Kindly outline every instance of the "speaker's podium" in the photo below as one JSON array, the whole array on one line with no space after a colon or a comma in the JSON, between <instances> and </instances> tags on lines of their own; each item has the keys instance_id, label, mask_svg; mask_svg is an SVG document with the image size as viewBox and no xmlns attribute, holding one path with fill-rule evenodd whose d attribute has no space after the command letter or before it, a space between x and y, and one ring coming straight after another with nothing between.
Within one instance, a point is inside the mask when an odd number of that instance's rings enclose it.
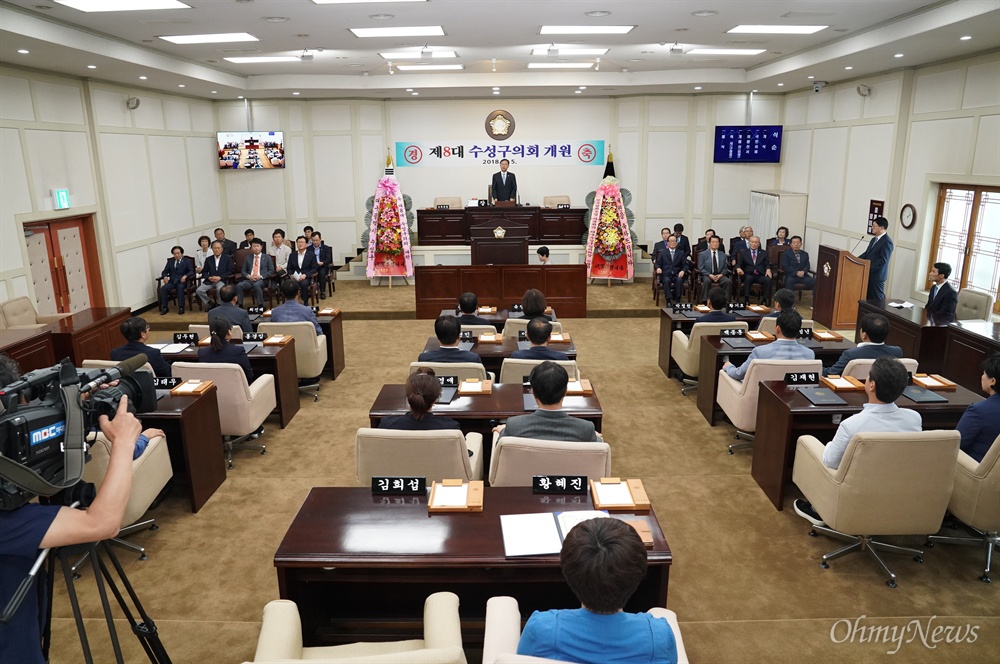
<instances>
[{"instance_id":1,"label":"speaker's podium","mask_svg":"<svg viewBox=\"0 0 1000 664\"><path fill-rule=\"evenodd\" d=\"M861 259L846 250L820 245L818 252L816 266L816 283L814 291L813 319L831 329L852 329L856 326L858 310L858 301L866 298L870 264L868 260Z\"/></svg>"},{"instance_id":2,"label":"speaker's podium","mask_svg":"<svg viewBox=\"0 0 1000 664\"><path fill-rule=\"evenodd\" d=\"M471 246L471 265L524 265L528 263L528 240L530 235L528 226L508 219L501 211L488 220L469 227Z\"/></svg>"}]
</instances>

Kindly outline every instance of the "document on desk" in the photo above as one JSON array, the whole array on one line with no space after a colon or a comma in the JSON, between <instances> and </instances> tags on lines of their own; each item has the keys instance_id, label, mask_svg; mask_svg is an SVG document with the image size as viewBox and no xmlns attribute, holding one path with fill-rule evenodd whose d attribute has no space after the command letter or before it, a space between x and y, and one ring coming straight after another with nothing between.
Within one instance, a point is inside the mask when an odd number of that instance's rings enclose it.
<instances>
[{"instance_id":1,"label":"document on desk","mask_svg":"<svg viewBox=\"0 0 1000 664\"><path fill-rule=\"evenodd\" d=\"M896 308L913 308L914 304L907 302L889 302L887 305Z\"/></svg>"},{"instance_id":2,"label":"document on desk","mask_svg":"<svg viewBox=\"0 0 1000 664\"><path fill-rule=\"evenodd\" d=\"M559 554L566 534L577 524L588 519L610 517L606 511L584 510L555 513L548 512L532 514L500 515L506 557Z\"/></svg>"},{"instance_id":3,"label":"document on desk","mask_svg":"<svg viewBox=\"0 0 1000 664\"><path fill-rule=\"evenodd\" d=\"M431 506L436 508L453 507L466 507L468 500L468 483L456 486L446 486L442 484L437 485L434 492L434 500Z\"/></svg>"},{"instance_id":4,"label":"document on desk","mask_svg":"<svg viewBox=\"0 0 1000 664\"><path fill-rule=\"evenodd\" d=\"M162 354L174 354L182 352L188 348L190 344L184 343L170 343L172 344L167 344L160 349Z\"/></svg>"}]
</instances>

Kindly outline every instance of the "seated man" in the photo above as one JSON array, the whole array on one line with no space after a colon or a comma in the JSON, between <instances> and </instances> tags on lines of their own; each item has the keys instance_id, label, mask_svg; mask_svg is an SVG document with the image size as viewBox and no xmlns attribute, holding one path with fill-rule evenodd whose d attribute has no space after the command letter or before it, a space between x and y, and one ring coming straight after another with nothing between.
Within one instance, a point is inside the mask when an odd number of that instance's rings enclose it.
<instances>
[{"instance_id":1,"label":"seated man","mask_svg":"<svg viewBox=\"0 0 1000 664\"><path fill-rule=\"evenodd\" d=\"M525 626L518 645L517 654L574 662L640 662L654 664L674 664L678 658L675 637L666 619L655 617L648 613L625 613L623 607L646 575L647 563L646 549L635 530L623 521L611 517L590 519L574 526L565 537L560 554L561 570L570 588L581 604L581 608L533 612Z\"/></svg>"},{"instance_id":2,"label":"seated man","mask_svg":"<svg viewBox=\"0 0 1000 664\"><path fill-rule=\"evenodd\" d=\"M529 380L538 408L529 414L511 417L506 424L493 428L499 437L512 436L554 441L585 442L598 442L602 440L592 422L571 416L562 409L562 403L567 390L568 374L565 368L551 361L545 361L533 368Z\"/></svg>"},{"instance_id":3,"label":"seated man","mask_svg":"<svg viewBox=\"0 0 1000 664\"><path fill-rule=\"evenodd\" d=\"M204 307L210 303L208 295L210 291L220 289L227 283L234 272L234 265L232 257L224 251L224 247L221 242L217 241L211 244L213 254L206 258L202 271L203 282L195 292Z\"/></svg>"},{"instance_id":4,"label":"seated man","mask_svg":"<svg viewBox=\"0 0 1000 664\"><path fill-rule=\"evenodd\" d=\"M793 311L784 311L777 317L776 338L773 342L755 347L743 364L738 367L727 361L723 366L723 370L733 379L742 381L750 365L751 361L756 359L793 360L811 360L815 358L814 350L798 344L797 339L802 323L801 315Z\"/></svg>"},{"instance_id":5,"label":"seated man","mask_svg":"<svg viewBox=\"0 0 1000 664\"><path fill-rule=\"evenodd\" d=\"M322 329L312 308L296 301L301 291L298 283L289 279L282 282L281 287L282 294L287 299L284 303L273 308L271 313L270 322L298 322L303 321L312 322L318 335L322 334Z\"/></svg>"},{"instance_id":6,"label":"seated man","mask_svg":"<svg viewBox=\"0 0 1000 664\"><path fill-rule=\"evenodd\" d=\"M983 392L987 395L987 399L970 405L962 416L956 427L961 434L961 449L978 462L982 460L1000 433L1000 395L998 383L1000 379L1000 353L994 353L983 362L981 382Z\"/></svg>"},{"instance_id":7,"label":"seated man","mask_svg":"<svg viewBox=\"0 0 1000 664\"><path fill-rule=\"evenodd\" d=\"M833 439L824 449L823 462L828 468L837 469L852 437L859 433L884 432L918 432L922 430L922 420L920 414L912 409L900 408L894 403L902 394L909 380L908 372L901 362L891 357L880 357L874 363L865 384L868 401L861 412L845 419L841 422ZM795 512L815 525L826 526L820 516L807 501L798 498L794 503Z\"/></svg>"},{"instance_id":8,"label":"seated man","mask_svg":"<svg viewBox=\"0 0 1000 664\"><path fill-rule=\"evenodd\" d=\"M759 236L752 236L749 241L749 246L738 253L737 272L743 279L744 300L748 302L752 286L756 283L761 287L762 299L766 301L770 300L771 280L771 271L767 252L761 248Z\"/></svg>"},{"instance_id":9,"label":"seated man","mask_svg":"<svg viewBox=\"0 0 1000 664\"><path fill-rule=\"evenodd\" d=\"M710 288L719 287L724 289L726 300L730 298L732 285L729 275L729 268L727 258L720 248L721 242L718 236L713 235L709 240L709 250L700 252L698 260L698 269L702 277L702 288L701 301L707 302Z\"/></svg>"},{"instance_id":10,"label":"seated man","mask_svg":"<svg viewBox=\"0 0 1000 664\"><path fill-rule=\"evenodd\" d=\"M291 247L285 241L285 234L283 230L276 228L272 236L272 244L268 249L268 254L272 257L275 268L276 275L280 277L284 275L291 252Z\"/></svg>"},{"instance_id":11,"label":"seated man","mask_svg":"<svg viewBox=\"0 0 1000 664\"><path fill-rule=\"evenodd\" d=\"M537 256L540 263L544 265L548 264L550 260L550 249L546 246L540 246L536 251Z\"/></svg>"},{"instance_id":12,"label":"seated man","mask_svg":"<svg viewBox=\"0 0 1000 664\"><path fill-rule=\"evenodd\" d=\"M712 323L735 322L736 316L726 311L727 305L727 300L725 292L722 288L713 288L709 293L709 306L711 311L698 317L695 321L697 323Z\"/></svg>"},{"instance_id":13,"label":"seated man","mask_svg":"<svg viewBox=\"0 0 1000 664\"><path fill-rule=\"evenodd\" d=\"M467 362L482 363L480 355L471 351L461 350L459 346L459 340L461 325L458 318L448 315L437 317L434 324L435 334L440 344L439 350L424 351L418 357L419 362Z\"/></svg>"},{"instance_id":14,"label":"seated man","mask_svg":"<svg viewBox=\"0 0 1000 664\"><path fill-rule=\"evenodd\" d=\"M526 330L526 335L531 344L529 348L516 350L511 354L511 358L518 359L545 360L569 360L568 356L565 352L549 349L547 345L551 335L553 327L551 323L543 318L537 317L529 321Z\"/></svg>"},{"instance_id":15,"label":"seated man","mask_svg":"<svg viewBox=\"0 0 1000 664\"><path fill-rule=\"evenodd\" d=\"M706 229L704 239L698 242L695 247L695 252L701 252L705 251L709 248L711 237L716 235L714 229ZM720 245L719 249L725 254L725 248L720 236Z\"/></svg>"},{"instance_id":16,"label":"seated man","mask_svg":"<svg viewBox=\"0 0 1000 664\"><path fill-rule=\"evenodd\" d=\"M887 345L884 343L889 333L889 321L884 315L876 313L868 313L862 319L860 325L860 337L862 341L854 348L845 350L833 366L824 368L823 375L841 375L848 363L854 359L874 359L885 356L901 358L903 354L902 349L898 346Z\"/></svg>"},{"instance_id":17,"label":"seated man","mask_svg":"<svg viewBox=\"0 0 1000 664\"><path fill-rule=\"evenodd\" d=\"M948 282L952 269L950 264L939 262L934 264L928 278L932 284L925 310L936 318L954 320L957 303L957 294Z\"/></svg>"},{"instance_id":18,"label":"seated man","mask_svg":"<svg viewBox=\"0 0 1000 664\"><path fill-rule=\"evenodd\" d=\"M781 288L773 295L773 310L769 313L762 316L768 318L772 317L777 318L782 311L795 311L796 296L794 292L787 288Z\"/></svg>"},{"instance_id":19,"label":"seated man","mask_svg":"<svg viewBox=\"0 0 1000 664\"><path fill-rule=\"evenodd\" d=\"M326 296L326 286L327 280L332 264L332 248L323 242L321 233L317 231L313 231L310 238L310 245L309 249L313 252L317 260L318 272L317 284L319 292L320 299L325 300Z\"/></svg>"},{"instance_id":20,"label":"seated man","mask_svg":"<svg viewBox=\"0 0 1000 664\"><path fill-rule=\"evenodd\" d=\"M237 294L237 286L228 284L221 289L219 296L220 305L214 308L208 312L208 322L210 326L216 319L224 319L231 325L238 325L244 334L251 334L253 330L248 313L240 307L236 306Z\"/></svg>"},{"instance_id":21,"label":"seated man","mask_svg":"<svg viewBox=\"0 0 1000 664\"><path fill-rule=\"evenodd\" d=\"M661 282L667 305L674 301L680 302L683 291L684 281L688 273L687 256L678 246L676 236L668 235L667 246L658 252L655 262L655 273Z\"/></svg>"},{"instance_id":22,"label":"seated man","mask_svg":"<svg viewBox=\"0 0 1000 664\"><path fill-rule=\"evenodd\" d=\"M243 279L237 284L236 289L238 297L238 306L242 309L244 293L249 290L254 290L254 301L256 306L264 306L264 288L270 278L275 275L273 258L264 252L264 241L256 237L251 243L252 254L247 256L242 267ZM223 295L223 300L228 301Z\"/></svg>"},{"instance_id":23,"label":"seated man","mask_svg":"<svg viewBox=\"0 0 1000 664\"><path fill-rule=\"evenodd\" d=\"M459 306L461 314L458 318L460 324L469 325L493 325L490 321L476 315L478 308L478 299L475 293L469 292L464 292L459 299Z\"/></svg>"},{"instance_id":24,"label":"seated man","mask_svg":"<svg viewBox=\"0 0 1000 664\"><path fill-rule=\"evenodd\" d=\"M309 244L305 236L297 236L296 241L296 251L290 255L286 270L289 277L300 287L300 296L303 303L309 302L311 285L318 275L318 265L316 261L314 250L309 250Z\"/></svg>"},{"instance_id":25,"label":"seated man","mask_svg":"<svg viewBox=\"0 0 1000 664\"><path fill-rule=\"evenodd\" d=\"M661 229L661 240L656 242L653 247L651 254L651 259L655 267L657 258L667 247L668 240L671 235L669 227L665 227Z\"/></svg>"},{"instance_id":26,"label":"seated man","mask_svg":"<svg viewBox=\"0 0 1000 664\"><path fill-rule=\"evenodd\" d=\"M684 227L682 223L675 223L673 229L673 234L677 241L677 246L687 258L691 253L691 248L690 239L682 233L684 232Z\"/></svg>"},{"instance_id":27,"label":"seated man","mask_svg":"<svg viewBox=\"0 0 1000 664\"><path fill-rule=\"evenodd\" d=\"M191 263L184 258L184 249L179 246L174 246L171 251L173 257L169 259L161 273L162 282L160 294L160 314L165 315L168 311L167 303L170 294L175 293L178 304L178 314L184 314L185 308L187 281L195 279L195 272Z\"/></svg>"},{"instance_id":28,"label":"seated man","mask_svg":"<svg viewBox=\"0 0 1000 664\"><path fill-rule=\"evenodd\" d=\"M797 285L801 285L805 290L812 290L815 285L815 279L807 273L810 271L810 261L808 253L801 249L802 245L802 238L797 235L791 238L790 248L782 253L780 259L781 267L785 274L785 288L791 290Z\"/></svg>"},{"instance_id":29,"label":"seated man","mask_svg":"<svg viewBox=\"0 0 1000 664\"><path fill-rule=\"evenodd\" d=\"M171 367L164 359L160 351L145 344L150 329L146 321L140 317L130 317L121 324L120 330L127 343L111 350L110 354L113 361L121 362L141 353L146 355L149 363L158 377L171 377Z\"/></svg>"},{"instance_id":30,"label":"seated man","mask_svg":"<svg viewBox=\"0 0 1000 664\"><path fill-rule=\"evenodd\" d=\"M237 247L238 250L248 249L252 249L252 244L255 238L255 232L251 229L246 229L244 234L245 238Z\"/></svg>"}]
</instances>

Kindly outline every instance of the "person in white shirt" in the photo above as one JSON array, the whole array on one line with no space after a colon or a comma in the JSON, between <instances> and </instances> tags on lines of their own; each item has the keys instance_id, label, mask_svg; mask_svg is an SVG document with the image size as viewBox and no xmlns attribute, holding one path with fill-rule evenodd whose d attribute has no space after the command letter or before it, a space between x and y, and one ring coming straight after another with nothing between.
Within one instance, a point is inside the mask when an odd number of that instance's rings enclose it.
<instances>
[{"instance_id":1,"label":"person in white shirt","mask_svg":"<svg viewBox=\"0 0 1000 664\"><path fill-rule=\"evenodd\" d=\"M212 252L210 248L211 240L207 235L203 235L198 240L199 248L194 252L195 260L195 269L196 273L200 274L207 258Z\"/></svg>"},{"instance_id":2,"label":"person in white shirt","mask_svg":"<svg viewBox=\"0 0 1000 664\"><path fill-rule=\"evenodd\" d=\"M272 244L268 248L268 253L274 260L274 265L276 272L279 277L284 276L288 261L292 251L290 246L285 243L285 232L280 229L276 229L272 235Z\"/></svg>"},{"instance_id":3,"label":"person in white shirt","mask_svg":"<svg viewBox=\"0 0 1000 664\"><path fill-rule=\"evenodd\" d=\"M865 384L868 401L861 412L842 421L832 441L825 446L822 462L829 468L838 469L852 436L859 433L896 432L918 432L922 430L922 418L917 411L899 407L894 403L902 394L909 381L908 371L901 362L894 357L884 356L875 360ZM798 498L794 503L795 512L815 525L825 526L822 518L807 501Z\"/></svg>"}]
</instances>

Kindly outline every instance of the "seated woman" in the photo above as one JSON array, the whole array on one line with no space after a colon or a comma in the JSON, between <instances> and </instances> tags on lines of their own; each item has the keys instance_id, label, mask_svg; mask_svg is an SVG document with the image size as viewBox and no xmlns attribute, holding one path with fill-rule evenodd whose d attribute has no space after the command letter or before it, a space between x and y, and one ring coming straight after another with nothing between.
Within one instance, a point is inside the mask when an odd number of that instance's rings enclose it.
<instances>
[{"instance_id":1,"label":"seated woman","mask_svg":"<svg viewBox=\"0 0 1000 664\"><path fill-rule=\"evenodd\" d=\"M221 317L213 320L209 326L211 337L210 346L198 348L198 362L231 363L239 365L244 371L248 384L253 383L255 377L242 344L231 344L231 322Z\"/></svg>"},{"instance_id":2,"label":"seated woman","mask_svg":"<svg viewBox=\"0 0 1000 664\"><path fill-rule=\"evenodd\" d=\"M545 313L547 306L544 294L540 291L536 289L528 289L522 297L522 305L524 314L524 318L530 320L537 317L542 317L551 322L553 318Z\"/></svg>"},{"instance_id":3,"label":"seated woman","mask_svg":"<svg viewBox=\"0 0 1000 664\"><path fill-rule=\"evenodd\" d=\"M435 375L434 370L429 368L421 368L408 377L405 384L405 396L409 406L409 412L403 415L384 418L380 421L379 428L403 430L425 430L460 429L459 423L449 417L435 416L430 412L433 405L440 395L442 390L441 386Z\"/></svg>"},{"instance_id":4,"label":"seated woman","mask_svg":"<svg viewBox=\"0 0 1000 664\"><path fill-rule=\"evenodd\" d=\"M790 244L789 231L787 227L781 226L776 230L776 237L767 240L766 246L778 245L778 246Z\"/></svg>"}]
</instances>

